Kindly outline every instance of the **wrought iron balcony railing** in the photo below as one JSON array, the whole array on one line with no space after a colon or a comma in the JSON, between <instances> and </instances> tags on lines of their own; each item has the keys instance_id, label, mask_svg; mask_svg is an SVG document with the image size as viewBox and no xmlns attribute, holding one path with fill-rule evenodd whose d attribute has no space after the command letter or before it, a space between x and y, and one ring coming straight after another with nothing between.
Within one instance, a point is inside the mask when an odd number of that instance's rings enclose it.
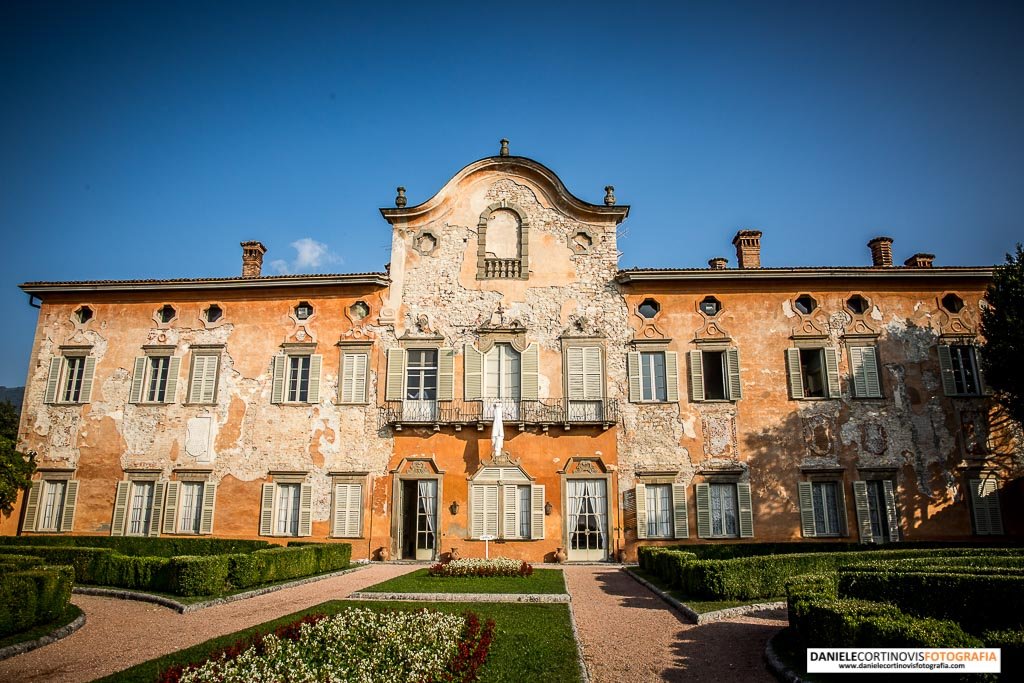
<instances>
[{"instance_id":1,"label":"wrought iron balcony railing","mask_svg":"<svg viewBox=\"0 0 1024 683\"><path fill-rule=\"evenodd\" d=\"M503 423L521 428L537 426L546 431L550 426L560 426L569 430L572 426L599 425L606 429L618 422L618 401L614 399L582 401L554 398L539 400L486 399L478 401L453 400L447 401L426 401L420 400L388 401L379 407L379 428L390 427L400 431L403 426L417 427L430 426L436 429L450 425L460 429L465 426L475 426L480 429L493 422L495 401L502 403Z\"/></svg>"}]
</instances>

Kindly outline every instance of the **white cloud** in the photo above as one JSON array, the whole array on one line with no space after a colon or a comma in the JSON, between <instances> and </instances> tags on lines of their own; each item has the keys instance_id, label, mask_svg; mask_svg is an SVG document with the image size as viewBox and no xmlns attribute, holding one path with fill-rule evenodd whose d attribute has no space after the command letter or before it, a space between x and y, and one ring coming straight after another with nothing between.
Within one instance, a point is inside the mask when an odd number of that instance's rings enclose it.
<instances>
[{"instance_id":1,"label":"white cloud","mask_svg":"<svg viewBox=\"0 0 1024 683\"><path fill-rule=\"evenodd\" d=\"M290 274L296 272L308 272L317 270L327 265L343 263L341 257L330 250L328 246L311 238L306 237L291 243L291 247L295 249L297 255L291 262L281 259L277 259L270 262L270 267L279 274Z\"/></svg>"}]
</instances>

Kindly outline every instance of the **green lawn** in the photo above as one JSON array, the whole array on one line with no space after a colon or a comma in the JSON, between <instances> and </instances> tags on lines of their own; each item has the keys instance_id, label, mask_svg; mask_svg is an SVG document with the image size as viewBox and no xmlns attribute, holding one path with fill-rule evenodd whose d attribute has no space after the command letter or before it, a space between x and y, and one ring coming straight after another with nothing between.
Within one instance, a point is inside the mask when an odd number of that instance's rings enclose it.
<instances>
[{"instance_id":1,"label":"green lawn","mask_svg":"<svg viewBox=\"0 0 1024 683\"><path fill-rule=\"evenodd\" d=\"M737 600L721 600L715 601L695 599L685 595L680 590L667 588L663 580L658 576L648 573L637 568L632 568L634 573L689 607L696 613L701 614L734 607L770 602L784 602L786 597L770 598L761 598L747 601Z\"/></svg>"},{"instance_id":2,"label":"green lawn","mask_svg":"<svg viewBox=\"0 0 1024 683\"><path fill-rule=\"evenodd\" d=\"M492 619L496 622L495 636L486 663L479 674L482 683L517 683L521 681L558 681L571 682L580 680L576 648L567 604L511 604L489 603L463 604L433 603L429 609L460 614L470 609L483 620ZM351 606L377 610L400 609L425 609L422 603L396 602L331 601L255 627L210 640L206 642L136 666L100 680L111 682L152 682L166 666L202 660L206 654L259 632L266 632L311 613L333 614Z\"/></svg>"},{"instance_id":3,"label":"green lawn","mask_svg":"<svg viewBox=\"0 0 1024 683\"><path fill-rule=\"evenodd\" d=\"M29 630L9 635L0 639L0 648L24 642L35 640L47 635L56 630L72 622L82 614L81 610L73 604L69 604L62 617L49 623L39 625Z\"/></svg>"},{"instance_id":4,"label":"green lawn","mask_svg":"<svg viewBox=\"0 0 1024 683\"><path fill-rule=\"evenodd\" d=\"M562 571L555 569L535 569L530 577L431 577L428 569L420 569L408 574L362 589L368 592L427 593L493 593L536 594L564 594L566 590Z\"/></svg>"}]
</instances>

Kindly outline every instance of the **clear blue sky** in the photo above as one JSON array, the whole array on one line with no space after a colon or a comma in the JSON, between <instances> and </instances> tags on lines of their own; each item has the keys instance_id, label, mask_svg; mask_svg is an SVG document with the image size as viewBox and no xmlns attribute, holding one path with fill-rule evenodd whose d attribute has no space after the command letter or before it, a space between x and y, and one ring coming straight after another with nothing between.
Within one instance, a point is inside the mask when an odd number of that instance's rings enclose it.
<instances>
[{"instance_id":1,"label":"clear blue sky","mask_svg":"<svg viewBox=\"0 0 1024 683\"><path fill-rule=\"evenodd\" d=\"M462 165L497 152L499 137L511 138L511 150L549 165L579 197L600 204L607 183L633 208L620 244L622 266L704 266L710 256L735 257L729 240L741 226L763 229L765 266L868 264L867 239L890 234L899 262L916 251L935 252L937 265L993 264L1024 237L1024 6L1021 2L587 3L435 3L7 2L0 6L0 215L5 247L0 306L6 332L0 339L0 385L24 383L36 315L16 285L28 280L229 276L240 272L239 240L262 239L275 269L314 273L379 270L388 259L389 231L376 209L393 204L395 185L406 185L411 205L427 199ZM299 258L293 245L323 245Z\"/></svg>"}]
</instances>

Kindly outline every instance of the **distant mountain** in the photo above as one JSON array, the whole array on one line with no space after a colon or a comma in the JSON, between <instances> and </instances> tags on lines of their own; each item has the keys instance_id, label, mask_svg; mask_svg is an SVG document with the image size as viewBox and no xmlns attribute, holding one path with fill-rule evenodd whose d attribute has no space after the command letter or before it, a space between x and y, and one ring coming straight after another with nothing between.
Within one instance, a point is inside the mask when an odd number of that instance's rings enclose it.
<instances>
[{"instance_id":1,"label":"distant mountain","mask_svg":"<svg viewBox=\"0 0 1024 683\"><path fill-rule=\"evenodd\" d=\"M10 401L19 411L23 401L24 387L6 387L0 386L0 402L6 401Z\"/></svg>"}]
</instances>

